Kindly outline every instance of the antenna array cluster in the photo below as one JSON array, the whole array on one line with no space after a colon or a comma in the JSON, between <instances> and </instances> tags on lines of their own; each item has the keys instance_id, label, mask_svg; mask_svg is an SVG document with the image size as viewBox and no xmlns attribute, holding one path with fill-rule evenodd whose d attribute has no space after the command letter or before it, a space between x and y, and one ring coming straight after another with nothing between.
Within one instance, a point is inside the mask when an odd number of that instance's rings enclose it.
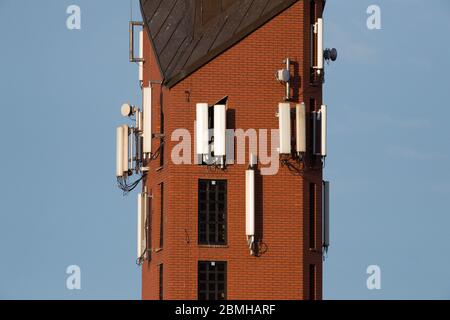
<instances>
[{"instance_id":1,"label":"antenna array cluster","mask_svg":"<svg viewBox=\"0 0 450 320\"><path fill-rule=\"evenodd\" d=\"M139 26L143 27L143 22L130 21L130 61L138 64L139 70L139 80L142 91L142 109L127 103L122 105L121 114L132 121L131 125L124 124L116 128L116 176L120 188L126 193L136 188L146 175L148 162L154 159L152 151L152 139L156 137L152 132L152 87L144 87L144 30L139 31L139 57L134 57L134 27ZM196 140L195 144L197 156L201 159L201 164L213 165L224 169L226 165L227 139L227 97L210 107L207 103L196 103ZM284 98L278 105L279 131L279 152L282 157L291 156L297 159L302 159L307 150L307 113L305 103L296 104L295 109L291 108L291 91L292 83L291 69L292 59L286 58L283 62L286 68L276 71L276 79L286 87ZM245 210L246 236L251 255L256 255L255 224L255 178L258 161L256 155L252 154L249 166L245 173ZM138 194L138 224L137 255L139 263L151 256L148 241L149 212L151 201L151 196L144 185L144 191ZM327 105L322 105L319 111L311 111L313 146L313 154L323 158L327 156ZM324 49L324 28L323 19L319 18L314 25L314 30L317 56L313 57L317 63L313 67L315 73L323 80L324 61L335 61L337 57L337 49ZM329 182L324 182L322 190L323 206L323 233L324 237L323 244L325 252L329 245ZM295 149L292 148L292 123L295 123ZM138 175L137 179L133 182L127 181L134 175ZM295 112L294 122L291 116Z\"/></svg>"},{"instance_id":2,"label":"antenna array cluster","mask_svg":"<svg viewBox=\"0 0 450 320\"><path fill-rule=\"evenodd\" d=\"M217 104L210 106L206 103L196 103L196 153L200 158L202 163L218 166L223 169L226 164L226 130L227 126L226 117L226 111L227 109L226 104ZM215 125L211 129L210 127L211 119ZM210 116L212 111L213 116Z\"/></svg>"}]
</instances>

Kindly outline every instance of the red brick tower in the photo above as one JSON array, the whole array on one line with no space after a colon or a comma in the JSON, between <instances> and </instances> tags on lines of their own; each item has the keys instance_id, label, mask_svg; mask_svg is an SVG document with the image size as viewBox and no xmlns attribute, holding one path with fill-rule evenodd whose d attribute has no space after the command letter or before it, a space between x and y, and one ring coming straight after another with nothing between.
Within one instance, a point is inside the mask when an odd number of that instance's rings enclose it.
<instances>
[{"instance_id":1,"label":"red brick tower","mask_svg":"<svg viewBox=\"0 0 450 320\"><path fill-rule=\"evenodd\" d=\"M151 88L152 158L146 161L147 173L143 183L151 199L151 208L146 220L147 234L145 260L142 265L142 299L322 299L323 228L322 223L322 157L316 149L321 148L316 117L322 105L322 87L324 72L319 68L317 50L322 50L317 35L317 23L323 12L325 0L141 0L141 9L144 21L143 88ZM194 136L197 103L226 104L226 129L256 130L258 140L266 128L269 139L271 130L279 130L279 105L282 101L290 104L292 128L292 155L277 155L279 170L275 175L263 175L261 170L270 165L259 162L255 167L254 199L255 225L253 252L249 250L246 232L246 172L250 162L248 137L244 163L228 164L226 168L194 163L196 144ZM306 152L296 155L296 106L306 105ZM174 164L173 155L181 139L173 134L182 127L192 134L191 149L182 154L192 163ZM289 57L289 86L276 76L278 70L285 69ZM259 142L258 149L266 147Z\"/></svg>"}]
</instances>

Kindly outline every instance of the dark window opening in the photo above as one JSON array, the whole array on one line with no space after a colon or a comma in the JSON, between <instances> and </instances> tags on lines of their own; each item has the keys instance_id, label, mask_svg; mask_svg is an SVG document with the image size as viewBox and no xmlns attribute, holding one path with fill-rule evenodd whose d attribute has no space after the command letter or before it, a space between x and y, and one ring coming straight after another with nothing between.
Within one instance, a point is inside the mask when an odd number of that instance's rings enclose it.
<instances>
[{"instance_id":1,"label":"dark window opening","mask_svg":"<svg viewBox=\"0 0 450 320\"><path fill-rule=\"evenodd\" d=\"M316 125L315 121L316 117L315 113L316 107L316 100L312 98L311 98L309 103L310 117L310 129L308 135L309 133L308 149L311 154L314 155L315 148L316 142Z\"/></svg>"},{"instance_id":2,"label":"dark window opening","mask_svg":"<svg viewBox=\"0 0 450 320\"><path fill-rule=\"evenodd\" d=\"M159 267L159 300L163 300L163 295L164 297L163 290L163 276L164 278L163 271L164 271L163 264L160 264Z\"/></svg>"},{"instance_id":3,"label":"dark window opening","mask_svg":"<svg viewBox=\"0 0 450 320\"><path fill-rule=\"evenodd\" d=\"M160 248L164 247L163 246L164 240L164 185L162 182L160 185Z\"/></svg>"},{"instance_id":4,"label":"dark window opening","mask_svg":"<svg viewBox=\"0 0 450 320\"><path fill-rule=\"evenodd\" d=\"M315 300L316 298L316 266L312 264L309 267L309 300Z\"/></svg>"},{"instance_id":5,"label":"dark window opening","mask_svg":"<svg viewBox=\"0 0 450 320\"><path fill-rule=\"evenodd\" d=\"M227 209L227 180L199 180L198 193L198 243L205 245L225 245L227 241L226 237Z\"/></svg>"},{"instance_id":6,"label":"dark window opening","mask_svg":"<svg viewBox=\"0 0 450 320\"><path fill-rule=\"evenodd\" d=\"M309 193L310 197L309 202L310 202L309 209L309 245L310 249L315 249L316 247L316 236L315 227L316 221L315 223L316 205L316 184L312 183L310 183Z\"/></svg>"},{"instance_id":7,"label":"dark window opening","mask_svg":"<svg viewBox=\"0 0 450 320\"><path fill-rule=\"evenodd\" d=\"M310 108L311 112L316 111L316 100L313 98L311 98L310 101Z\"/></svg>"},{"instance_id":8,"label":"dark window opening","mask_svg":"<svg viewBox=\"0 0 450 320\"><path fill-rule=\"evenodd\" d=\"M163 167L164 165L164 149L165 139L164 134L165 130L164 125L164 116L163 107L161 104L160 113L160 128L161 133L160 144L160 148L159 153L160 153L159 157L160 161L160 167Z\"/></svg>"},{"instance_id":9,"label":"dark window opening","mask_svg":"<svg viewBox=\"0 0 450 320\"><path fill-rule=\"evenodd\" d=\"M214 105L208 107L208 128L209 130L213 130L214 128Z\"/></svg>"},{"instance_id":10,"label":"dark window opening","mask_svg":"<svg viewBox=\"0 0 450 320\"><path fill-rule=\"evenodd\" d=\"M226 300L227 262L221 262L199 261L198 264L198 300Z\"/></svg>"}]
</instances>

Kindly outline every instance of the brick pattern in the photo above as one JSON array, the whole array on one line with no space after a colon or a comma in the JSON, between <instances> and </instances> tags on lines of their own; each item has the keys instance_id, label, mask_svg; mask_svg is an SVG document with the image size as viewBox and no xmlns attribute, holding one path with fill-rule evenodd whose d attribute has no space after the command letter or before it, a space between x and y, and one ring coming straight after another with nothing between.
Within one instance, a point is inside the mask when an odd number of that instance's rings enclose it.
<instances>
[{"instance_id":1,"label":"brick pattern","mask_svg":"<svg viewBox=\"0 0 450 320\"><path fill-rule=\"evenodd\" d=\"M275 80L275 72L283 67L283 60L287 57L292 59L295 78L292 90L293 98L292 107L304 100L310 113L309 100L314 97L319 105L322 101L322 86L310 86L310 47L309 1L299 1L239 43L185 79L170 90L158 84L153 84L153 133L160 133L160 112L162 106L165 117L165 163L161 169L159 159L149 163L150 171L145 184L153 195L152 206L152 261L144 263L142 270L142 299L159 299L158 265L164 263L164 299L197 299L197 261L228 261L227 299L309 299L309 264L315 264L317 270L316 299L322 298L321 209L320 193L322 177L322 167L316 167L305 172L303 176L294 175L285 167L281 167L276 176L257 176L256 197L256 224L266 251L259 257L250 256L245 234L245 171L248 165L231 165L226 172L209 170L205 167L194 165L174 165L171 161L171 150L179 142L170 140L172 131L181 128L187 128L192 134L192 155L194 150L194 140L195 103L200 102L214 103L225 95L229 96L228 113L233 114L234 124L228 124L228 128L278 129L277 107L284 96L285 88ZM198 246L198 194L198 179L228 179L228 241L226 246L218 247ZM316 221L317 252L309 249L309 182L317 183L318 189ZM146 36L145 45L144 85L148 87L149 81L162 80L150 43ZM164 229L164 248L156 250L159 245L160 203L159 185L164 181ZM153 141L153 151L159 147L159 139ZM312 163L310 154L307 159Z\"/></svg>"}]
</instances>

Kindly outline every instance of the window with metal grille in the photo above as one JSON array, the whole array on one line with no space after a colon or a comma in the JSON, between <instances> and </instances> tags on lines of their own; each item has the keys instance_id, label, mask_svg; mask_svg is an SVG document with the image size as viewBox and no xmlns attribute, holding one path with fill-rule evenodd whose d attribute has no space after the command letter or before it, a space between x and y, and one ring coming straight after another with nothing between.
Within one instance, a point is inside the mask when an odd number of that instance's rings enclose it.
<instances>
[{"instance_id":1,"label":"window with metal grille","mask_svg":"<svg viewBox=\"0 0 450 320\"><path fill-rule=\"evenodd\" d=\"M226 233L227 213L227 180L199 180L198 195L198 243L205 245L225 245L227 241Z\"/></svg>"},{"instance_id":2,"label":"window with metal grille","mask_svg":"<svg viewBox=\"0 0 450 320\"><path fill-rule=\"evenodd\" d=\"M226 300L227 262L220 262L202 261L198 261L198 300Z\"/></svg>"}]
</instances>

